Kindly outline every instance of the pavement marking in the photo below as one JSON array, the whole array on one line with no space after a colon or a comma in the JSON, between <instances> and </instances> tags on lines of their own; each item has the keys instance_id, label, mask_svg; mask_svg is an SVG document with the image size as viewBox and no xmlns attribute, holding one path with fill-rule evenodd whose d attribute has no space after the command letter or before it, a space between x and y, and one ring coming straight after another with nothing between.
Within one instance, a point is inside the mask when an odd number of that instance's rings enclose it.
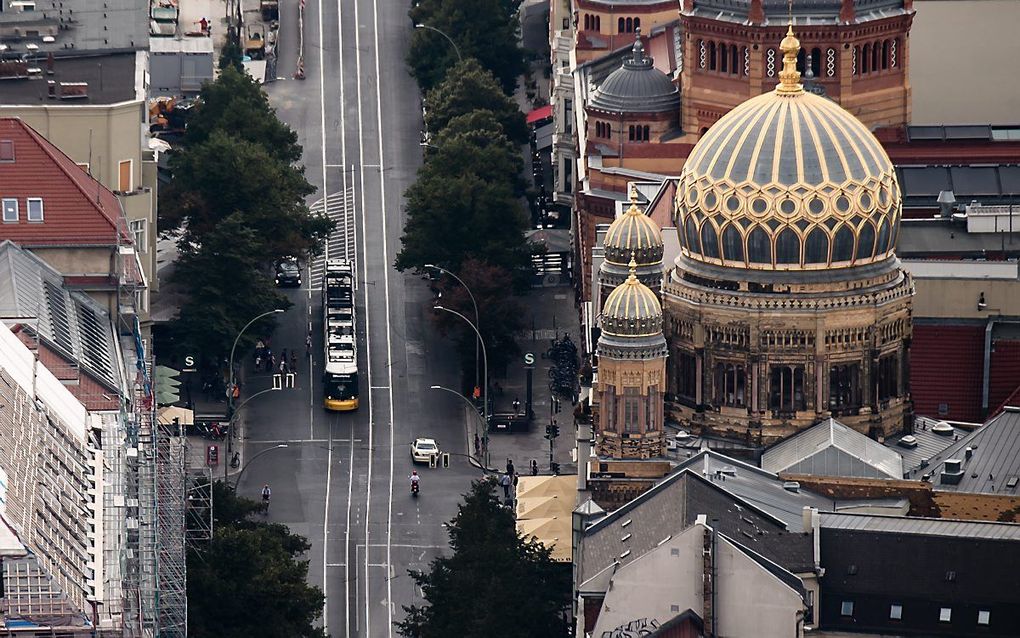
<instances>
[{"instance_id":1,"label":"pavement marking","mask_svg":"<svg viewBox=\"0 0 1020 638\"><path fill-rule=\"evenodd\" d=\"M387 361L392 361L392 340L389 277L390 258L388 252L387 228L386 179L380 167L380 185L382 224L382 243L384 262L384 290L386 326L386 343ZM392 564L391 554L394 480L394 398L392 389L393 381L392 366L387 366L389 403L389 432L390 442L389 475L389 489L387 513L387 540L386 563ZM372 0L373 8L373 26L375 61L377 123L378 131L378 158L380 166L385 165L383 138L384 131L382 117L381 85L383 76L380 69L379 40L378 0ZM394 623L393 619L394 613L393 604L387 606L388 614L387 630L389 638L393 638ZM392 578L387 583L387 601L392 601Z\"/></svg>"},{"instance_id":2,"label":"pavement marking","mask_svg":"<svg viewBox=\"0 0 1020 638\"><path fill-rule=\"evenodd\" d=\"M389 386L371 386L372 391L373 390L382 389L389 389Z\"/></svg>"},{"instance_id":3,"label":"pavement marking","mask_svg":"<svg viewBox=\"0 0 1020 638\"><path fill-rule=\"evenodd\" d=\"M339 567L346 567L346 563L326 563L326 567L334 568Z\"/></svg>"},{"instance_id":4,"label":"pavement marking","mask_svg":"<svg viewBox=\"0 0 1020 638\"><path fill-rule=\"evenodd\" d=\"M352 439L346 438L329 438L325 439L291 439L269 440L247 440L247 443L252 444L290 444L313 443L322 443L351 442ZM353 442L361 442L361 439L353 439Z\"/></svg>"},{"instance_id":5,"label":"pavement marking","mask_svg":"<svg viewBox=\"0 0 1020 638\"><path fill-rule=\"evenodd\" d=\"M322 4L323 0L319 0L316 4L317 8L317 22L320 44L318 48L319 54L319 81L322 182L323 212L328 217L329 210L329 194L327 180L326 153L325 102L324 64L323 41L323 31ZM326 534L328 533L330 476L329 472L331 467L332 445L329 445L329 452L324 510L323 559L324 566L326 561L328 543ZM328 582L325 566L323 572L323 632L329 636ZM314 410L310 410L310 436L313 426ZM310 396L312 392L311 384L309 384ZM309 303L309 312L311 311L311 303ZM314 404L314 398L310 403ZM309 292L309 302L311 293Z\"/></svg>"}]
</instances>

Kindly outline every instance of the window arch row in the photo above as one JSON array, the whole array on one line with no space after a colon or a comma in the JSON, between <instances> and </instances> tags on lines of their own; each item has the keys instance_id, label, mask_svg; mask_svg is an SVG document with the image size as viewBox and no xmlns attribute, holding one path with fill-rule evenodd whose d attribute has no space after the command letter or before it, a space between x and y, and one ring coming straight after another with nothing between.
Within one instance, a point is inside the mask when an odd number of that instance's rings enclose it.
<instances>
[{"instance_id":1,"label":"window arch row","mask_svg":"<svg viewBox=\"0 0 1020 638\"><path fill-rule=\"evenodd\" d=\"M901 46L901 39L897 37L877 40L860 45L854 45L853 56L852 74L863 76L894 70L900 68Z\"/></svg>"},{"instance_id":2,"label":"window arch row","mask_svg":"<svg viewBox=\"0 0 1020 638\"><path fill-rule=\"evenodd\" d=\"M740 75L745 76L749 74L749 55L747 47L739 47L735 44L705 40L698 40L699 65L701 69L728 75Z\"/></svg>"},{"instance_id":3,"label":"window arch row","mask_svg":"<svg viewBox=\"0 0 1020 638\"><path fill-rule=\"evenodd\" d=\"M601 31L601 20L599 15L585 13L583 17L584 29L586 30Z\"/></svg>"},{"instance_id":4,"label":"window arch row","mask_svg":"<svg viewBox=\"0 0 1020 638\"><path fill-rule=\"evenodd\" d=\"M617 23L617 27L618 33L632 33L641 28L641 21L640 17L619 17Z\"/></svg>"}]
</instances>

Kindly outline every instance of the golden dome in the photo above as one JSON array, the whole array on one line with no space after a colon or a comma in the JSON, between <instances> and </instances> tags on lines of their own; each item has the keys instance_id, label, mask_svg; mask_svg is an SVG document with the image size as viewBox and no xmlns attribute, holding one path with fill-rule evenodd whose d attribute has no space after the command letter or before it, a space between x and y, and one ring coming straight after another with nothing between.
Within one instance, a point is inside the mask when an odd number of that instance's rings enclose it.
<instances>
[{"instance_id":1,"label":"golden dome","mask_svg":"<svg viewBox=\"0 0 1020 638\"><path fill-rule=\"evenodd\" d=\"M662 334L662 308L658 298L654 292L638 280L634 272L637 266L633 258L630 263L631 272L626 281L612 290L606 299L602 309L603 325L603 334L626 337L644 337Z\"/></svg>"},{"instance_id":2,"label":"golden dome","mask_svg":"<svg viewBox=\"0 0 1020 638\"><path fill-rule=\"evenodd\" d=\"M638 265L658 264L662 261L664 248L661 230L657 223L638 209L636 192L631 190L631 204L624 214L613 221L608 230L603 243L606 261L619 265L626 265L632 257Z\"/></svg>"},{"instance_id":3,"label":"golden dome","mask_svg":"<svg viewBox=\"0 0 1020 638\"><path fill-rule=\"evenodd\" d=\"M863 124L836 103L803 90L795 64L799 43L790 31L782 43L784 66L777 89L744 102L718 121L695 146L679 177L674 223L679 231L683 257L722 266L763 270L785 270L846 268L885 260L893 254L901 213L901 198L894 167L879 142Z\"/></svg>"}]
</instances>

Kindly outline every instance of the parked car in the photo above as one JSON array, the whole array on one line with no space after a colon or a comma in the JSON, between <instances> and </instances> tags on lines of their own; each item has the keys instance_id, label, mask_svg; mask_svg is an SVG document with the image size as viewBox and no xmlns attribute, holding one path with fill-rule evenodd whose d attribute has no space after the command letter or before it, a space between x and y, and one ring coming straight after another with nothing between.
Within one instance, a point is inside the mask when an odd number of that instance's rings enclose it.
<instances>
[{"instance_id":1,"label":"parked car","mask_svg":"<svg viewBox=\"0 0 1020 638\"><path fill-rule=\"evenodd\" d=\"M428 463L432 457L437 457L441 454L438 445L434 439L421 437L416 439L411 445L411 455L413 463Z\"/></svg>"},{"instance_id":2,"label":"parked car","mask_svg":"<svg viewBox=\"0 0 1020 638\"><path fill-rule=\"evenodd\" d=\"M280 261L276 266L275 282L278 287L300 287L302 282L301 279L301 271L296 259L286 259Z\"/></svg>"}]
</instances>

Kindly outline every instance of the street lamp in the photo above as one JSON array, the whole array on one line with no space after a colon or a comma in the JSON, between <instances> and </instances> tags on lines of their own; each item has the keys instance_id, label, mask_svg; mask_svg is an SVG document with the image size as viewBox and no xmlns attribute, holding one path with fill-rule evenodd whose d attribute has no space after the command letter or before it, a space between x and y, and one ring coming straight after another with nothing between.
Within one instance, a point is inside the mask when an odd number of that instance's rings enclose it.
<instances>
[{"instance_id":1,"label":"street lamp","mask_svg":"<svg viewBox=\"0 0 1020 638\"><path fill-rule=\"evenodd\" d=\"M453 394L462 400L470 407L472 412L480 419L482 419L482 415L477 412L476 406L472 404L470 400L462 394L452 389L438 385L432 385L430 389L435 390L441 390ZM483 425L482 435L486 438L486 452L487 450L487 426L483 420L482 426Z\"/></svg>"},{"instance_id":2,"label":"street lamp","mask_svg":"<svg viewBox=\"0 0 1020 638\"><path fill-rule=\"evenodd\" d=\"M256 454L244 464L235 481L234 486L235 490L239 487L241 479L248 466L259 457L269 452L279 449L288 448L289 444L279 444L266 449Z\"/></svg>"},{"instance_id":3,"label":"street lamp","mask_svg":"<svg viewBox=\"0 0 1020 638\"><path fill-rule=\"evenodd\" d=\"M243 327L234 340L231 350L229 361L228 409L229 414L233 417L234 399L234 366L233 366L235 350L238 342L240 338L251 325L260 319L269 315L283 313L284 309L275 309L258 315L252 319Z\"/></svg>"},{"instance_id":4,"label":"street lamp","mask_svg":"<svg viewBox=\"0 0 1020 638\"><path fill-rule=\"evenodd\" d=\"M483 388L483 415L486 426L485 431L485 442L486 452L485 465L489 466L488 433L489 425L488 378L487 351L480 332L475 324L462 314L456 311L449 309L437 304L434 309L446 312L457 316L470 326L474 331L481 346L483 361L483 379L484 383Z\"/></svg>"},{"instance_id":5,"label":"street lamp","mask_svg":"<svg viewBox=\"0 0 1020 638\"><path fill-rule=\"evenodd\" d=\"M454 40L442 30L428 25L418 23L413 26L418 29L427 29L440 34L450 42L454 49L458 58L458 63L463 61L459 48Z\"/></svg>"},{"instance_id":6,"label":"street lamp","mask_svg":"<svg viewBox=\"0 0 1020 638\"><path fill-rule=\"evenodd\" d=\"M432 264L425 264L424 267L428 269L432 269L446 274L455 279L467 292L472 302L475 319L475 325L480 325L478 306L475 298L472 292L462 279L452 272L440 266ZM479 386L478 368L479 358L479 347L476 341L475 365L476 371L475 387Z\"/></svg>"},{"instance_id":7,"label":"street lamp","mask_svg":"<svg viewBox=\"0 0 1020 638\"><path fill-rule=\"evenodd\" d=\"M228 460L232 451L233 429L233 425L241 410L248 402L260 395L278 390L278 388L272 387L260 391L248 397L238 405L228 420L227 431L227 435L228 447L227 454ZM224 463L224 478L226 481L227 475L227 470L229 460Z\"/></svg>"}]
</instances>

